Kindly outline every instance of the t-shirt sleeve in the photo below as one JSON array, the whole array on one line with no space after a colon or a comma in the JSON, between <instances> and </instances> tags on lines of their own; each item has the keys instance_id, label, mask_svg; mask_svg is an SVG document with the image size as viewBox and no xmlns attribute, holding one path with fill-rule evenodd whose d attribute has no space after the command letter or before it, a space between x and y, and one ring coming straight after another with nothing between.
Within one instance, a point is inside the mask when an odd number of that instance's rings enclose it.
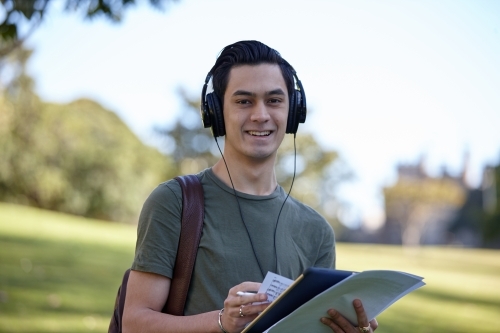
<instances>
[{"instance_id":1,"label":"t-shirt sleeve","mask_svg":"<svg viewBox=\"0 0 500 333\"><path fill-rule=\"evenodd\" d=\"M329 224L324 227L323 238L319 252L318 258L314 265L316 267L330 268L335 269L336 265L336 253L335 240L334 233L332 228Z\"/></svg>"},{"instance_id":2,"label":"t-shirt sleeve","mask_svg":"<svg viewBox=\"0 0 500 333\"><path fill-rule=\"evenodd\" d=\"M171 180L161 184L150 194L144 204L139 219L137 233L137 240L134 260L132 266L132 270L155 273L171 278L173 274L173 268L175 263L181 226L182 204L182 195L180 186L176 180Z\"/></svg>"}]
</instances>

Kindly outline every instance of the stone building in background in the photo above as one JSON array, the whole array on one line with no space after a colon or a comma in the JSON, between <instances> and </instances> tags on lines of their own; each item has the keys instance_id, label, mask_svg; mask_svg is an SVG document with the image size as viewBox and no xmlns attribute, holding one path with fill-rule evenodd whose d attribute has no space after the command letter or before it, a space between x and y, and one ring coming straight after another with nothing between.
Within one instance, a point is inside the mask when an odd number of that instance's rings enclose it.
<instances>
[{"instance_id":1,"label":"stone building in background","mask_svg":"<svg viewBox=\"0 0 500 333\"><path fill-rule=\"evenodd\" d=\"M383 189L385 204L386 222L381 228L369 236L365 240L379 243L413 245L453 245L469 247L500 247L500 209L499 205L500 179L500 166L489 166L484 169L482 183L479 188L473 188L467 183L468 159L466 154L462 171L458 176L452 176L444 168L440 176L434 178L428 174L424 167L423 159L415 165L399 165L397 171L398 175L397 180L394 184Z\"/></svg>"}]
</instances>

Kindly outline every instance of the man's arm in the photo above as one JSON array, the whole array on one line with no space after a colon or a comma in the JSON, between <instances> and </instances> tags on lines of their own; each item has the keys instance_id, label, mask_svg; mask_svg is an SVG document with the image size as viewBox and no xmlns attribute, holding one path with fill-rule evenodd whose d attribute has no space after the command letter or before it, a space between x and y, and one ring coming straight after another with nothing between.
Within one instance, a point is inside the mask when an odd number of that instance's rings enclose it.
<instances>
[{"instance_id":1,"label":"man's arm","mask_svg":"<svg viewBox=\"0 0 500 333\"><path fill-rule=\"evenodd\" d=\"M181 333L187 332L192 333L222 333L218 323L220 310L189 316L176 316L160 313L168 296L170 285L170 279L160 275L131 270L129 277L122 324L124 333L146 332L166 333L170 332ZM223 326L227 332L239 332L261 312L269 305L266 301L267 297L266 293L247 296L238 296L237 291L254 290L259 290L260 283L252 282L244 282L228 290L228 295L224 303L224 310L221 320ZM253 306L254 302L260 302Z\"/></svg>"},{"instance_id":2,"label":"man's arm","mask_svg":"<svg viewBox=\"0 0 500 333\"><path fill-rule=\"evenodd\" d=\"M219 310L191 316L176 316L165 314L161 312L168 296L171 281L169 278L156 274L137 271L132 270L129 277L122 324L124 333L170 332L181 333L185 332L216 333L222 332L218 326L218 316Z\"/></svg>"}]
</instances>

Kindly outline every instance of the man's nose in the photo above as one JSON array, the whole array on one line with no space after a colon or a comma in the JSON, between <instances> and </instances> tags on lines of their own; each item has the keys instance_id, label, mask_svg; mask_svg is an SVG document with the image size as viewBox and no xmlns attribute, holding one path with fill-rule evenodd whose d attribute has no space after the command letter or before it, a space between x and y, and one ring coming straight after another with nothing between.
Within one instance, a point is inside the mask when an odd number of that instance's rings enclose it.
<instances>
[{"instance_id":1,"label":"man's nose","mask_svg":"<svg viewBox=\"0 0 500 333\"><path fill-rule=\"evenodd\" d=\"M267 107L264 101L259 101L252 110L251 119L253 121L264 122L269 120L270 119L270 115L268 111Z\"/></svg>"}]
</instances>

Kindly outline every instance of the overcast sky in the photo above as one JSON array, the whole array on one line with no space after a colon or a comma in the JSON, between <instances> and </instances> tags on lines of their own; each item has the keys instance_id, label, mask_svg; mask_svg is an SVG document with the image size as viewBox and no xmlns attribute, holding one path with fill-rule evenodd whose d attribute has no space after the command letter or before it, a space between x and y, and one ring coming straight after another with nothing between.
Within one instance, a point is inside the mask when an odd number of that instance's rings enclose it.
<instances>
[{"instance_id":1,"label":"overcast sky","mask_svg":"<svg viewBox=\"0 0 500 333\"><path fill-rule=\"evenodd\" d=\"M206 75L223 47L238 40L249 39L259 40L278 50L296 69L306 92L309 111L307 121L298 130L313 132L323 146L337 150L356 175L355 179L342 187L338 194L351 205L343 217L346 223L354 223L361 219L373 224L381 221L383 209L381 188L395 182L397 163L416 163L421 156L426 156L426 167L431 174L438 175L444 165L454 175L461 171L465 150L470 153L470 183L475 186L479 185L483 165L500 163L500 1L469 0L409 1L402 0L358 1L312 0L304 1L284 0L274 1L184 0L168 6L163 13L143 4L127 12L122 23L117 25L104 20L85 21L77 14L65 14L54 6L40 27L31 37L28 44L36 50L29 68L37 83L37 91L44 100L66 102L82 97L91 97L115 112L145 141L150 140L152 125L166 125L177 117L180 107L176 89L183 86L193 96L199 95Z\"/></svg>"}]
</instances>

